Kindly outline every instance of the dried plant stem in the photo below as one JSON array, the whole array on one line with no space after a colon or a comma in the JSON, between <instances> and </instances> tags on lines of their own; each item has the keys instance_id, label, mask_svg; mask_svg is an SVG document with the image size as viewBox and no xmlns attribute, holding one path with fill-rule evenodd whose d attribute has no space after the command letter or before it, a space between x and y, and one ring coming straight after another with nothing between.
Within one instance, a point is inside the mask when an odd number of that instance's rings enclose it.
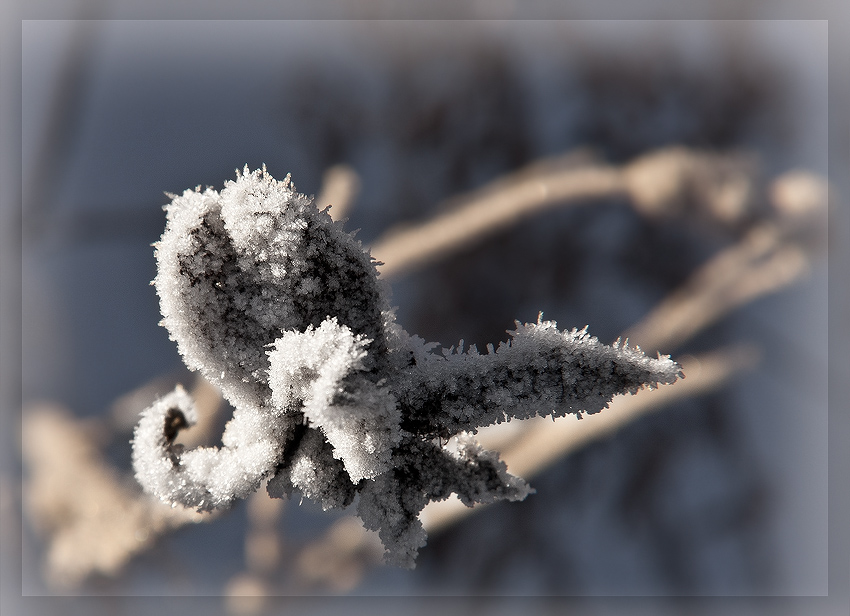
<instances>
[{"instance_id":1,"label":"dried plant stem","mask_svg":"<svg viewBox=\"0 0 850 616\"><path fill-rule=\"evenodd\" d=\"M316 205L321 209L330 205L332 209L328 212L334 220L340 220L344 218L355 200L360 188L360 178L354 169L348 165L338 164L327 169L324 174L321 190L316 199Z\"/></svg>"},{"instance_id":2,"label":"dried plant stem","mask_svg":"<svg viewBox=\"0 0 850 616\"><path fill-rule=\"evenodd\" d=\"M242 615L256 614L265 610L272 592L271 575L280 569L282 557L282 542L278 527L278 523L287 502L282 499L271 499L265 489L260 489L249 497L247 502L248 526L245 536L245 552L246 570L234 576L228 583L225 589L227 610L229 614Z\"/></svg>"},{"instance_id":3,"label":"dried plant stem","mask_svg":"<svg viewBox=\"0 0 850 616\"><path fill-rule=\"evenodd\" d=\"M372 246L371 254L381 263L380 270L383 278L390 278L425 264L487 234L510 226L522 218L556 204L623 194L625 185L621 174L617 169L603 165L565 169L556 167L517 173L472 193L454 203L450 211L432 220L415 227L391 230Z\"/></svg>"},{"instance_id":4,"label":"dried plant stem","mask_svg":"<svg viewBox=\"0 0 850 616\"><path fill-rule=\"evenodd\" d=\"M787 241L779 226L773 223L765 223L753 229L737 244L721 252L694 273L684 285L665 299L644 319L624 334L632 342L647 350L660 349L669 352L731 311L757 298L786 287L804 275L809 270L809 259L803 249Z\"/></svg>"},{"instance_id":5,"label":"dried plant stem","mask_svg":"<svg viewBox=\"0 0 850 616\"><path fill-rule=\"evenodd\" d=\"M667 216L680 215L690 210L698 216L725 225L734 225L744 216L751 205L754 182L754 166L748 158L738 154L723 155L711 154L679 147L670 147L650 152L621 167L601 163L579 153L538 161L517 172L499 179L475 191L450 200L437 209L445 213L417 226L391 229L373 244L371 254L383 264L380 269L383 278L391 278L452 254L457 249L514 224L520 219L554 206L572 205L602 198L628 197L637 210L646 216Z\"/></svg>"},{"instance_id":6,"label":"dried plant stem","mask_svg":"<svg viewBox=\"0 0 850 616\"><path fill-rule=\"evenodd\" d=\"M335 522L321 538L306 545L295 559L298 588L322 588L341 593L353 590L360 582L368 569L381 563L384 549L376 533L365 530L360 519L353 516L346 516Z\"/></svg>"}]
</instances>

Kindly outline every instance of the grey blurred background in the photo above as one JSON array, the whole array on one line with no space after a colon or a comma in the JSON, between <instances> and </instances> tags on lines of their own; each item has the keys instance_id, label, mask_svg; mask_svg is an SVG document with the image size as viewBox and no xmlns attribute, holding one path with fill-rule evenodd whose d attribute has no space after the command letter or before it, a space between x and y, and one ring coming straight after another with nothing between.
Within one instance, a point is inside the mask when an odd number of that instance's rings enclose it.
<instances>
[{"instance_id":1,"label":"grey blurred background","mask_svg":"<svg viewBox=\"0 0 850 616\"><path fill-rule=\"evenodd\" d=\"M22 31L23 299L22 399L57 401L79 417L104 416L118 397L158 377L182 374L182 362L159 321L152 247L164 227L164 194L204 184L220 189L237 167L266 165L275 178L290 173L300 192L317 193L325 170L341 162L356 170L362 187L346 223L367 246L392 226L429 219L442 201L545 157L582 149L614 164L667 145L753 153L765 179L795 168L828 173L826 23L772 21L684 22L103 21L25 21ZM522 503L494 507L429 538L414 572L374 567L351 593L370 595L819 595L827 592L827 274L825 251L803 282L751 304L708 329L676 353L693 354L736 341L756 342L764 352L760 366L720 390L659 411L559 461L531 482L538 492ZM541 310L562 327L581 326L610 343L714 253L743 235L749 221L728 225L642 219L624 200L610 199L587 207L554 209L465 247L460 253L392 281L399 321L408 331L444 344L499 342L516 319L532 321ZM97 580L76 592L97 595L218 595L242 565L244 506L216 521L180 530L137 559L118 578ZM308 504L290 504L280 523L285 540L297 546L318 536L336 517ZM50 594L39 572L43 540L24 523L24 594ZM108 455L117 468L129 469L129 434L110 443Z\"/></svg>"}]
</instances>

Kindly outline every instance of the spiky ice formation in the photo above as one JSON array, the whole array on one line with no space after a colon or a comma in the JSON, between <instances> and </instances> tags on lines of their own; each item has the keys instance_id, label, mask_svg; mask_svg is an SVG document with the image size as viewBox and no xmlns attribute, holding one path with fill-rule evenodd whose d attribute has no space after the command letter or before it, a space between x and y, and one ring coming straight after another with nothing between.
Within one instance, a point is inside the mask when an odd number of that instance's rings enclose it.
<instances>
[{"instance_id":1,"label":"spiky ice formation","mask_svg":"<svg viewBox=\"0 0 850 616\"><path fill-rule=\"evenodd\" d=\"M417 516L427 503L456 493L465 504L523 499L531 490L522 479L511 476L495 452L484 451L467 433L456 452L439 445L451 436L514 418L599 412L615 395L677 380L680 367L668 357L651 358L625 345L605 346L582 330L559 331L554 322L518 323L509 340L481 355L475 348L442 354L396 324L372 259L356 239L286 180L277 182L264 170L246 170L221 191L194 189L172 198L165 232L156 247L158 271L155 281L165 325L188 366L219 386L236 410L223 435L223 447L185 451L173 442L178 431L195 421L192 400L180 388L144 411L134 439L134 464L140 484L163 500L202 509L220 508L250 493L267 477L269 494L281 497L296 491L328 508L348 506L359 495L358 512L367 528L379 531L389 561L411 568L426 536Z\"/></svg>"}]
</instances>

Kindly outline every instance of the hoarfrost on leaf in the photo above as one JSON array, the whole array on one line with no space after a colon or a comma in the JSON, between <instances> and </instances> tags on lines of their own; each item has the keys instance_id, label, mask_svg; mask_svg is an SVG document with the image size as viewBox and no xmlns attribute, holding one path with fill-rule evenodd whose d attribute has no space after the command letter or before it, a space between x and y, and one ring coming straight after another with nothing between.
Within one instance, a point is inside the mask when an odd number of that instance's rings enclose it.
<instances>
[{"instance_id":1,"label":"hoarfrost on leaf","mask_svg":"<svg viewBox=\"0 0 850 616\"><path fill-rule=\"evenodd\" d=\"M163 322L188 366L219 387L236 410L222 437L223 447L185 450L174 442L177 432L197 420L192 399L180 386L143 412L133 442L134 469L143 488L165 501L205 510L224 507L256 490L265 478L271 496L282 497L296 491L328 508L346 507L354 501L366 528L377 531L387 551L387 561L410 568L427 537L417 517L426 503L456 494L467 505L504 500L522 500L531 490L522 479L510 475L496 453L483 450L471 436L478 428L511 419L599 412L615 395L677 380L680 367L668 357L651 358L625 344L604 345L583 330L560 331L554 322L517 323L508 340L480 355L474 346L434 353L435 346L405 332L395 321L385 287L367 250L308 197L297 193L289 177L277 182L264 169L251 172L247 167L219 193L211 188L184 191L167 206L167 226L156 250L158 272L154 282L160 300ZM454 452L441 444L462 434Z\"/></svg>"}]
</instances>

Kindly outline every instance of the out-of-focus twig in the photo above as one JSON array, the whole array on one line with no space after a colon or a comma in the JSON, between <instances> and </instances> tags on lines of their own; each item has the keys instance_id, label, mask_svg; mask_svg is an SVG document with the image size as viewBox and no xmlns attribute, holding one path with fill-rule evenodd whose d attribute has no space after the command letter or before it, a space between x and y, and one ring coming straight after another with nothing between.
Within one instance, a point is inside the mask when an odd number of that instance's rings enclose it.
<instances>
[{"instance_id":1,"label":"out-of-focus twig","mask_svg":"<svg viewBox=\"0 0 850 616\"><path fill-rule=\"evenodd\" d=\"M47 540L46 580L57 588L74 588L92 574L115 575L132 555L148 548L159 534L185 524L209 519L209 515L182 508L172 508L141 493L132 480L124 479L106 463L100 453L95 430L59 407L43 405L24 410L22 440L23 456L28 476L24 491L25 501L31 523Z\"/></svg>"},{"instance_id":2,"label":"out-of-focus twig","mask_svg":"<svg viewBox=\"0 0 850 616\"><path fill-rule=\"evenodd\" d=\"M245 553L246 565L249 570L258 574L267 574L275 570L280 565L282 554L282 541L277 526L285 506L285 500L270 497L265 489L261 488L249 497L247 505L249 532L246 537Z\"/></svg>"},{"instance_id":3,"label":"out-of-focus twig","mask_svg":"<svg viewBox=\"0 0 850 616\"><path fill-rule=\"evenodd\" d=\"M786 287L803 276L809 269L810 260L807 236L823 217L827 210L828 190L825 181L812 175L797 172L776 178L769 189L771 203L779 215L777 219L761 223L751 229L740 241L717 254L693 274L685 284L662 301L640 322L624 333L630 341L646 350L661 350L669 352L731 311L757 298Z\"/></svg>"},{"instance_id":4,"label":"out-of-focus twig","mask_svg":"<svg viewBox=\"0 0 850 616\"><path fill-rule=\"evenodd\" d=\"M63 55L56 86L51 99L43 131L30 172L25 179L22 231L29 240L44 231L47 217L51 214L56 187L64 177L82 119L83 105L87 84L95 56L96 31L100 26L99 18L101 14L100 3L88 2L82 4L80 18L72 22L73 28L68 48Z\"/></svg>"},{"instance_id":5,"label":"out-of-focus twig","mask_svg":"<svg viewBox=\"0 0 850 616\"><path fill-rule=\"evenodd\" d=\"M830 194L830 188L827 182L821 177L811 172L797 169L784 173L773 181L768 190L770 202L783 221L790 225L796 226L802 224L807 225L824 223L823 217L826 213Z\"/></svg>"},{"instance_id":6,"label":"out-of-focus twig","mask_svg":"<svg viewBox=\"0 0 850 616\"><path fill-rule=\"evenodd\" d=\"M321 209L329 205L331 206L329 213L334 220L341 220L345 217L356 198L360 188L360 180L358 175L351 166L343 164L337 164L326 170L324 174L321 190L316 199L316 204Z\"/></svg>"},{"instance_id":7,"label":"out-of-focus twig","mask_svg":"<svg viewBox=\"0 0 850 616\"><path fill-rule=\"evenodd\" d=\"M511 225L532 214L554 206L580 203L602 198L627 197L644 215L669 216L692 212L721 224L736 224L751 208L755 166L743 155L717 155L675 147L652 152L623 167L616 167L571 154L538 162L465 195L452 199L438 209L447 212L429 221L413 227L391 229L373 244L371 254L384 264L379 268L383 277L392 278L450 254L455 250Z\"/></svg>"},{"instance_id":8,"label":"out-of-focus twig","mask_svg":"<svg viewBox=\"0 0 850 616\"><path fill-rule=\"evenodd\" d=\"M192 385L191 394L198 412L198 420L196 424L185 430L181 430L174 441L183 445L188 449L201 445L210 445L216 427L219 423L224 405L220 391L200 374L196 374Z\"/></svg>"},{"instance_id":9,"label":"out-of-focus twig","mask_svg":"<svg viewBox=\"0 0 850 616\"><path fill-rule=\"evenodd\" d=\"M732 310L770 292L781 289L797 279L808 270L809 259L801 248L784 243L779 229L774 224L765 224L754 229L739 243L720 253L697 271L684 286L666 298L641 323L624 333L629 340L645 349L662 349L670 351Z\"/></svg>"},{"instance_id":10,"label":"out-of-focus twig","mask_svg":"<svg viewBox=\"0 0 850 616\"><path fill-rule=\"evenodd\" d=\"M355 588L360 582L368 569L381 563L384 549L376 532L366 530L358 517L346 516L334 523L331 527L320 539L305 546L299 554L296 561L297 584L302 588L319 588L328 589L334 592L346 592Z\"/></svg>"},{"instance_id":11,"label":"out-of-focus twig","mask_svg":"<svg viewBox=\"0 0 850 616\"><path fill-rule=\"evenodd\" d=\"M245 554L246 570L232 577L225 589L227 613L238 615L250 615L262 612L267 606L273 587L271 576L281 568L283 543L278 528L278 523L285 506L285 500L271 498L265 489L261 488L249 497L247 502L248 526L245 536Z\"/></svg>"},{"instance_id":12,"label":"out-of-focus twig","mask_svg":"<svg viewBox=\"0 0 850 616\"><path fill-rule=\"evenodd\" d=\"M600 164L563 168L556 160L547 165L524 170L486 186L449 204L446 213L418 226L390 230L372 246L371 252L374 258L383 263L380 269L383 278L389 278L406 273L439 257L449 255L455 250L488 234L510 226L520 219L561 202L592 199L624 193L624 185L619 169Z\"/></svg>"},{"instance_id":13,"label":"out-of-focus twig","mask_svg":"<svg viewBox=\"0 0 850 616\"><path fill-rule=\"evenodd\" d=\"M634 207L643 215L652 217L676 215L687 213L695 214L694 218L707 222L714 222L733 227L746 217L754 203L755 180L757 166L754 158L744 153L710 153L674 146L654 151L639 157L624 168L623 173L629 196Z\"/></svg>"}]
</instances>

